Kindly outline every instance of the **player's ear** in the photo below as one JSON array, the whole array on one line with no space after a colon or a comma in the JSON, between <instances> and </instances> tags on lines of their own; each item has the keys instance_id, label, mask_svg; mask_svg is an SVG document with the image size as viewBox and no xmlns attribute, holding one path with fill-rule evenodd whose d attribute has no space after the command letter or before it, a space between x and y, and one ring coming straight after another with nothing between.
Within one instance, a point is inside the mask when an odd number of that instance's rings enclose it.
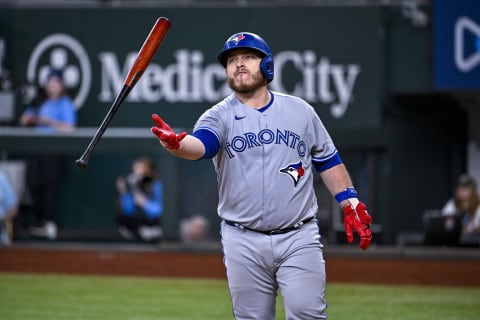
<instances>
[{"instance_id":1,"label":"player's ear","mask_svg":"<svg viewBox=\"0 0 480 320\"><path fill-rule=\"evenodd\" d=\"M260 65L261 70L268 82L272 81L273 80L274 70L274 64L273 57L269 55L263 58Z\"/></svg>"}]
</instances>

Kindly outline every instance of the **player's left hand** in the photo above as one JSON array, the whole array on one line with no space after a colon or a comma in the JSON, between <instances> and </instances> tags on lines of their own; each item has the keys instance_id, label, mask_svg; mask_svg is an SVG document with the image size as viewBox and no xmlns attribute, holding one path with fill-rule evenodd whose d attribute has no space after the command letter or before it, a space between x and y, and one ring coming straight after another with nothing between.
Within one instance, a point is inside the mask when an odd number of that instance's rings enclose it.
<instances>
[{"instance_id":1,"label":"player's left hand","mask_svg":"<svg viewBox=\"0 0 480 320\"><path fill-rule=\"evenodd\" d=\"M179 134L175 134L172 128L156 114L152 114L152 119L155 121L156 125L151 128L152 133L154 133L161 142L162 146L169 150L175 150L179 149L180 145L180 141L184 139L187 134L186 132L182 132Z\"/></svg>"},{"instance_id":2,"label":"player's left hand","mask_svg":"<svg viewBox=\"0 0 480 320\"><path fill-rule=\"evenodd\" d=\"M344 214L344 222L346 233L347 239L349 243L353 243L353 231L354 229L360 237L360 248L365 250L369 247L372 237L370 227L372 220L371 216L367 212L366 206L363 202L359 202L355 204L350 204L343 208Z\"/></svg>"}]
</instances>

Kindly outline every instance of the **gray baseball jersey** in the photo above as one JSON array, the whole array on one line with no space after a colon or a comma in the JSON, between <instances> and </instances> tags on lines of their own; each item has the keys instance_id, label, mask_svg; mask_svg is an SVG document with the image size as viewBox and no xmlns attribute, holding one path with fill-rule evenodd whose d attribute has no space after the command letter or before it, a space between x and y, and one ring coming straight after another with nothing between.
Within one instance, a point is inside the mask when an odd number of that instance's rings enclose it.
<instances>
[{"instance_id":1,"label":"gray baseball jersey","mask_svg":"<svg viewBox=\"0 0 480 320\"><path fill-rule=\"evenodd\" d=\"M258 230L270 230L290 227L298 222L315 215L317 211L317 200L312 186L313 178L312 161L321 163L337 155L337 150L317 114L309 104L300 98L272 91L270 104L260 111L243 104L232 94L208 110L200 117L195 125L194 130L204 129L214 133L220 143L220 151L212 158L218 178L219 196L218 214L223 219L237 222L250 228Z\"/></svg>"}]
</instances>

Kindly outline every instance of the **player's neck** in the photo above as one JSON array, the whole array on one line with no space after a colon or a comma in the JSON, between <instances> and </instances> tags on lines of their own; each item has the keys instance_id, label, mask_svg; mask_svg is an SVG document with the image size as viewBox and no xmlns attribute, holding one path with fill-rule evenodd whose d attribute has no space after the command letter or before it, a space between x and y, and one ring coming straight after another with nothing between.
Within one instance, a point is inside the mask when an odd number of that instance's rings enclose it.
<instances>
[{"instance_id":1,"label":"player's neck","mask_svg":"<svg viewBox=\"0 0 480 320\"><path fill-rule=\"evenodd\" d=\"M244 104L250 107L257 109L261 108L268 104L271 98L267 86L258 89L252 92L246 93L241 93L237 92L235 93L238 99Z\"/></svg>"}]
</instances>

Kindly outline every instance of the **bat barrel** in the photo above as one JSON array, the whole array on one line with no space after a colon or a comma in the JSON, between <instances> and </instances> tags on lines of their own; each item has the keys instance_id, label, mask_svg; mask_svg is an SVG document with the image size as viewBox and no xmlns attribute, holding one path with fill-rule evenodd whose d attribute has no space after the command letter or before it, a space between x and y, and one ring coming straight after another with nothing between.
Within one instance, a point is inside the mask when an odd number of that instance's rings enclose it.
<instances>
[{"instance_id":1,"label":"bat barrel","mask_svg":"<svg viewBox=\"0 0 480 320\"><path fill-rule=\"evenodd\" d=\"M164 17L159 17L156 21L140 50L133 64L133 66L126 78L124 84L133 87L140 78L149 63L155 54L170 28L171 24L170 20Z\"/></svg>"}]
</instances>

